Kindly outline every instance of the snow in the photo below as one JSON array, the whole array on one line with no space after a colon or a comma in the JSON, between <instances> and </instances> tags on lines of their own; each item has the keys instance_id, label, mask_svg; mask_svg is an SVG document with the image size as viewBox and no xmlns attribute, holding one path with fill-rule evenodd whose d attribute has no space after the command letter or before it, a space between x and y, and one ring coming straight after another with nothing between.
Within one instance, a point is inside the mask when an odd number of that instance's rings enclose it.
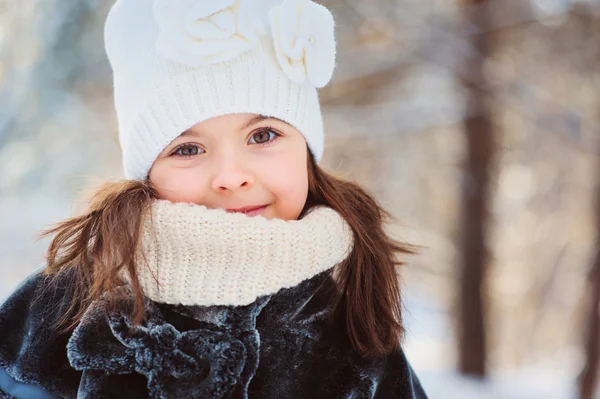
<instances>
[{"instance_id":1,"label":"snow","mask_svg":"<svg viewBox=\"0 0 600 399\"><path fill-rule=\"evenodd\" d=\"M484 380L464 376L456 371L456 354L454 337L448 314L444 312L425 296L420 296L410 290L404 297L406 310L404 315L407 331L404 351L430 399L573 399L577 397L576 382L577 358L570 362L562 360L575 357L565 351L560 359L548 359L516 369L503 371L491 370L490 376ZM571 354L578 353L574 348ZM563 364L563 370L559 364Z\"/></svg>"}]
</instances>

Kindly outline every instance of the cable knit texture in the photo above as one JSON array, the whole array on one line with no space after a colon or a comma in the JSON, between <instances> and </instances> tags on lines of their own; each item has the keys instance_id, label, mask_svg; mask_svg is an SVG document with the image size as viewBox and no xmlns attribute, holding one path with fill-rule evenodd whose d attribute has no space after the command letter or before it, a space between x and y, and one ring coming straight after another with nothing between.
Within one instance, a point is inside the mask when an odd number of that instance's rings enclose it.
<instances>
[{"instance_id":1,"label":"cable knit texture","mask_svg":"<svg viewBox=\"0 0 600 399\"><path fill-rule=\"evenodd\" d=\"M352 248L352 232L343 218L331 208L323 207L312 208L301 220L286 221L279 219L267 219L261 216L252 217L239 213L228 213L221 209L210 209L199 205L156 200L144 222L140 260L137 273L145 295L157 302L188 305L248 305L261 295L272 294L283 288L291 287L334 266L346 258Z\"/></svg>"}]
</instances>

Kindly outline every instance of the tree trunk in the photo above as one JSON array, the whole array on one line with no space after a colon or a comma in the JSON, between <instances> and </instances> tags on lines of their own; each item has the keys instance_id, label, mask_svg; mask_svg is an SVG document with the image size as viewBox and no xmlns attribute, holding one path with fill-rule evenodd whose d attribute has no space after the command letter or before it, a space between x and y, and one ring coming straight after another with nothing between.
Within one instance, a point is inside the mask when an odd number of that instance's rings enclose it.
<instances>
[{"instance_id":1,"label":"tree trunk","mask_svg":"<svg viewBox=\"0 0 600 399\"><path fill-rule=\"evenodd\" d=\"M586 335L585 340L585 361L584 366L578 377L580 399L593 399L597 390L600 349L600 160L599 160L597 169L596 181L595 210L595 219L597 240L596 249L596 253L588 275L589 289L589 306L587 324L585 331ZM591 73L590 79L599 79L598 69L600 66L600 51L597 49L600 44L600 19L591 12L584 14L589 16L590 35L594 38L591 42L593 47L592 59L590 63ZM597 147L600 155L600 136L596 139L598 143ZM598 109L596 121L600 121L600 111ZM600 107L600 100L597 105Z\"/></svg>"},{"instance_id":2,"label":"tree trunk","mask_svg":"<svg viewBox=\"0 0 600 399\"><path fill-rule=\"evenodd\" d=\"M468 94L468 112L464 122L464 131L467 148L467 156L463 178L460 245L463 256L460 282L459 369L461 373L481 377L486 376L486 347L484 290L485 273L488 256L486 244L486 228L488 217L490 177L494 155L494 128L491 118L491 97L487 87L483 72L483 64L490 51L490 39L486 33L489 23L484 9L486 1L482 0L463 1L463 14L467 23L480 28L479 33L471 36L472 53L465 61L465 77L461 79Z\"/></svg>"},{"instance_id":3,"label":"tree trunk","mask_svg":"<svg viewBox=\"0 0 600 399\"><path fill-rule=\"evenodd\" d=\"M580 399L592 399L597 388L598 366L600 341L599 343L600 327L599 307L600 305L600 249L598 249L592 267L588 276L591 294L590 297L589 315L587 323L585 347L585 364L579 376ZM600 198L597 202L597 213L600 214ZM597 230L600 231L600 224Z\"/></svg>"}]
</instances>

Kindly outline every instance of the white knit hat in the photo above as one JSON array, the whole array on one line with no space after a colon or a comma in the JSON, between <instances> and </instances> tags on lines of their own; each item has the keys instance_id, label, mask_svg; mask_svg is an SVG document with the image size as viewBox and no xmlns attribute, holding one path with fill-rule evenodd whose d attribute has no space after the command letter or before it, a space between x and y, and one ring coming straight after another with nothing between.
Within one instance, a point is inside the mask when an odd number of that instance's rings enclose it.
<instances>
[{"instance_id":1,"label":"white knit hat","mask_svg":"<svg viewBox=\"0 0 600 399\"><path fill-rule=\"evenodd\" d=\"M310 149L318 162L321 158L324 144L323 124L317 90L330 81L335 65L334 20L328 9L309 0L117 0L110 11L105 24L105 48L113 71L115 104L125 175L128 179L144 180L157 156L173 140L193 125L216 116L233 113L255 113L278 118L297 128L304 136Z\"/></svg>"}]
</instances>

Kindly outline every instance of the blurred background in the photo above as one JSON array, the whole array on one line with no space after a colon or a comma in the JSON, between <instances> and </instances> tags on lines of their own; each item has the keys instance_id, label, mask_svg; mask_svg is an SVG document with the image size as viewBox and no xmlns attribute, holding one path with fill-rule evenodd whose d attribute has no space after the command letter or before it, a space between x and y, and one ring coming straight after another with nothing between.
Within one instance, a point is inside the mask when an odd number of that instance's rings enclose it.
<instances>
[{"instance_id":1,"label":"blurred background","mask_svg":"<svg viewBox=\"0 0 600 399\"><path fill-rule=\"evenodd\" d=\"M365 185L397 219L390 231L405 241L424 246L421 255L407 258L403 271L403 292L407 333L404 350L431 398L528 398L559 399L600 397L597 381L600 346L600 6L599 0L323 0L337 18L338 64L333 82L322 93L327 142L323 165ZM31 271L42 266L48 240L34 241L39 231L76 212L89 190L104 180L122 178L109 66L104 54L102 34L104 20L113 0L0 0L0 300L6 297Z\"/></svg>"}]
</instances>

